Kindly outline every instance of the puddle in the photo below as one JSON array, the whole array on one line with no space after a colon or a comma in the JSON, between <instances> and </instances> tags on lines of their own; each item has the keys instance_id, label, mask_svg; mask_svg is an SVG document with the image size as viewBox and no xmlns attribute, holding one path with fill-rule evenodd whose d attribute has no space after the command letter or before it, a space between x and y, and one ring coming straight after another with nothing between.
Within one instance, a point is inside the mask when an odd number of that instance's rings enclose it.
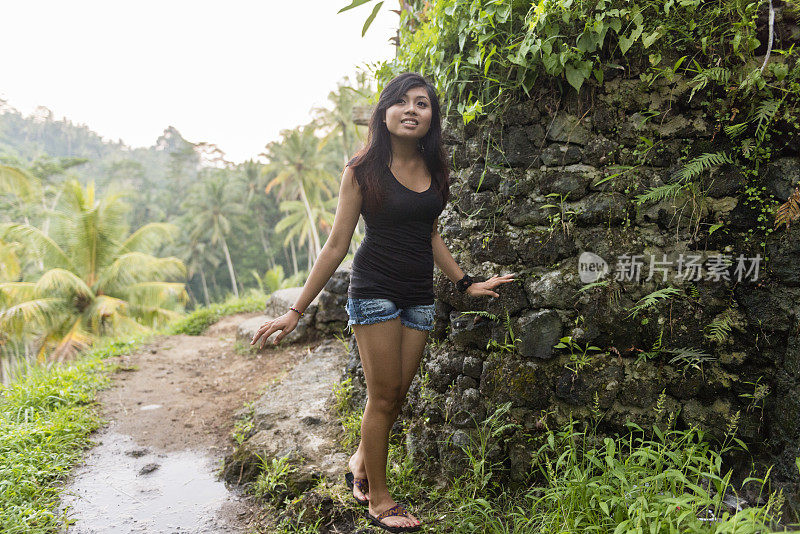
<instances>
[{"instance_id":1,"label":"puddle","mask_svg":"<svg viewBox=\"0 0 800 534\"><path fill-rule=\"evenodd\" d=\"M165 452L141 447L129 436L107 430L91 438L98 444L86 453L84 463L73 470L68 484L62 494L60 513L76 521L61 532L65 534L130 533L195 533L244 532L222 518L222 508L235 507L240 499L228 490L223 482L217 480L215 473L217 461L194 451Z\"/></svg>"}]
</instances>

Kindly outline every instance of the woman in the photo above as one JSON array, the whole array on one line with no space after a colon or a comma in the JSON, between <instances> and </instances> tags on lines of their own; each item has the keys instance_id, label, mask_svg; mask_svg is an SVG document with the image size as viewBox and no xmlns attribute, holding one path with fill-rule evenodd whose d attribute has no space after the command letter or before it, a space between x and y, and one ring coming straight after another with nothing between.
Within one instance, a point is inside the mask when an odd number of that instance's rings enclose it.
<instances>
[{"instance_id":1,"label":"woman","mask_svg":"<svg viewBox=\"0 0 800 534\"><path fill-rule=\"evenodd\" d=\"M441 122L439 101L434 88L426 79L415 73L404 73L391 80L383 90L370 120L368 143L346 166L343 174L333 228L296 303L283 315L262 325L253 338L251 345L263 337L262 348L272 333L281 330L272 343L277 343L295 328L305 309L321 290L346 256L360 213L365 216L366 234L354 257L346 307L349 317L348 325L355 335L367 386L367 402L361 423L361 442L349 462L348 484L358 502L369 505L367 515L371 522L391 532L416 531L421 523L391 497L385 481L389 432L399 413L421 358L434 317L433 268L434 262L461 291L473 296L500 296L493 290L497 286L514 280L513 275L495 276L483 282L475 282L459 268L437 230L438 217L449 199L449 171L441 142Z\"/></svg>"}]
</instances>

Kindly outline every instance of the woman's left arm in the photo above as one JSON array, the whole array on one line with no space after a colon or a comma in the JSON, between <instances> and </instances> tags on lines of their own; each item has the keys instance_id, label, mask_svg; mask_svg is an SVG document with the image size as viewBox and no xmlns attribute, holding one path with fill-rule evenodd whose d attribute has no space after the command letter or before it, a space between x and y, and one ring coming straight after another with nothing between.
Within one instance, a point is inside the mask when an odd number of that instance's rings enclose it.
<instances>
[{"instance_id":1,"label":"woman's left arm","mask_svg":"<svg viewBox=\"0 0 800 534\"><path fill-rule=\"evenodd\" d=\"M431 239L434 262L450 280L454 283L462 279L465 274L458 265L447 247L438 231L438 216L434 223ZM474 282L467 288L466 293L472 296L479 296L488 295L499 298L499 294L492 290L496 287L501 284L514 281L514 273L501 276L494 276L483 282Z\"/></svg>"}]
</instances>

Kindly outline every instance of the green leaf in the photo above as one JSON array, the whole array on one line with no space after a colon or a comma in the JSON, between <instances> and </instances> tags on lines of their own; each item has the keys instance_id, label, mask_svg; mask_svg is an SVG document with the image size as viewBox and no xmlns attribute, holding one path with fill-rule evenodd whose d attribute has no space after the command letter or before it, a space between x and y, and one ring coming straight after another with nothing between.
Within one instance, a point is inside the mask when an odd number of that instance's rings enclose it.
<instances>
[{"instance_id":1,"label":"green leaf","mask_svg":"<svg viewBox=\"0 0 800 534\"><path fill-rule=\"evenodd\" d=\"M371 13L365 22L362 31L362 37L363 37L376 16L384 1L382 1L376 4Z\"/></svg>"},{"instance_id":2,"label":"green leaf","mask_svg":"<svg viewBox=\"0 0 800 534\"><path fill-rule=\"evenodd\" d=\"M556 54L551 54L542 56L542 63L544 64L546 72L550 74L555 74L555 69L558 64L559 59Z\"/></svg>"},{"instance_id":3,"label":"green leaf","mask_svg":"<svg viewBox=\"0 0 800 534\"><path fill-rule=\"evenodd\" d=\"M353 0L351 4L341 9L337 12L337 14L359 6L371 1L372 0Z\"/></svg>"},{"instance_id":4,"label":"green leaf","mask_svg":"<svg viewBox=\"0 0 800 534\"><path fill-rule=\"evenodd\" d=\"M627 52L627 51L632 45L636 38L630 37L626 37L621 35L619 38L620 49L623 54Z\"/></svg>"},{"instance_id":5,"label":"green leaf","mask_svg":"<svg viewBox=\"0 0 800 534\"><path fill-rule=\"evenodd\" d=\"M781 63L771 63L772 70L778 81L782 81L786 77L788 73L788 65Z\"/></svg>"},{"instance_id":6,"label":"green leaf","mask_svg":"<svg viewBox=\"0 0 800 534\"><path fill-rule=\"evenodd\" d=\"M642 39L643 46L646 48L650 47L660 36L659 30L656 30L651 33L647 35L645 35Z\"/></svg>"},{"instance_id":7,"label":"green leaf","mask_svg":"<svg viewBox=\"0 0 800 534\"><path fill-rule=\"evenodd\" d=\"M586 78L581 70L576 69L571 65L567 65L566 68L567 80L572 87L574 87L576 91L580 91L582 83Z\"/></svg>"}]
</instances>

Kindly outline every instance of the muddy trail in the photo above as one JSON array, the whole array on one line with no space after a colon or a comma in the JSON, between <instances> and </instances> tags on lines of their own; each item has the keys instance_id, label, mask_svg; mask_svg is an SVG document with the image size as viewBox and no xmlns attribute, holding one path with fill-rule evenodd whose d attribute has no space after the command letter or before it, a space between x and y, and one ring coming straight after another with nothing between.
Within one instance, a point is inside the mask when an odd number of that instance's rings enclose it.
<instances>
[{"instance_id":1,"label":"muddy trail","mask_svg":"<svg viewBox=\"0 0 800 534\"><path fill-rule=\"evenodd\" d=\"M235 412L260 396L266 386L283 375L311 347L307 344L287 345L254 354L236 343L236 331L239 321L257 316L258 312L238 314L223 318L200 336L177 335L156 337L133 353L114 358L121 366L112 377L113 384L97 393L98 413L107 423L89 437L96 445L84 452L84 461L72 471L64 484L61 506L73 523L61 531L66 534L131 533L247 533L258 521L259 507L246 495L234 488L229 489L216 473L236 445L230 436L234 428Z\"/></svg>"}]
</instances>

